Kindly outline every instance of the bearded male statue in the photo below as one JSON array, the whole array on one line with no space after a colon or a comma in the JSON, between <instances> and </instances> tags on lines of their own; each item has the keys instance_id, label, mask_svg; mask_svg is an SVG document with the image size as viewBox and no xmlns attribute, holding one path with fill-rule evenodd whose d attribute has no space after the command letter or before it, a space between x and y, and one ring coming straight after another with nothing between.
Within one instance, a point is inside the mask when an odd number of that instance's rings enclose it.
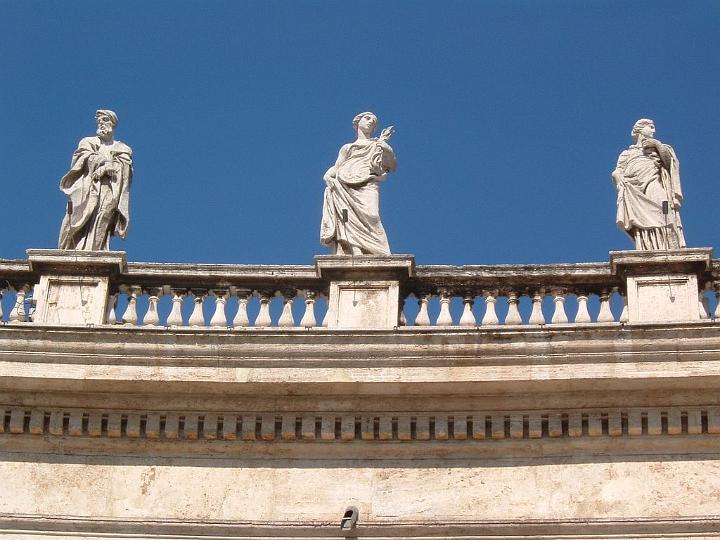
<instances>
[{"instance_id":1,"label":"bearded male statue","mask_svg":"<svg viewBox=\"0 0 720 540\"><path fill-rule=\"evenodd\" d=\"M94 251L109 250L111 236L126 237L129 221L129 197L133 171L131 148L122 142L114 140L114 131L118 121L117 115L111 110L98 110L95 116L97 123L97 136L82 138L72 157L71 168L60 181L60 188L68 197L67 211L62 223L59 240L59 249Z\"/></svg>"}]
</instances>

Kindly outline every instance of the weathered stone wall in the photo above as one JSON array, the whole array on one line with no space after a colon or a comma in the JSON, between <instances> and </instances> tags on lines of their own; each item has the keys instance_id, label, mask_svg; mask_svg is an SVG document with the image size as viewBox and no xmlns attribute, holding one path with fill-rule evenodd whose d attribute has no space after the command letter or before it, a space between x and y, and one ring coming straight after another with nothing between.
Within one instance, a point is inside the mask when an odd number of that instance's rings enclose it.
<instances>
[{"instance_id":1,"label":"weathered stone wall","mask_svg":"<svg viewBox=\"0 0 720 540\"><path fill-rule=\"evenodd\" d=\"M340 538L339 518L349 504L361 510L357 537L387 538L580 537L708 537L720 534L720 470L720 328L712 320L689 323L561 325L543 328L351 330L264 330L150 329L114 326L69 329L32 324L0 327L0 529L5 538L258 538Z\"/></svg>"},{"instance_id":2,"label":"weathered stone wall","mask_svg":"<svg viewBox=\"0 0 720 540\"><path fill-rule=\"evenodd\" d=\"M230 528L256 524L260 529L288 525L287 535L293 535L292 528L313 523L335 529L346 506L353 504L359 507L362 525L372 528L402 525L420 530L427 524L455 525L458 530L481 532L483 521L517 525L542 520L570 523L575 520L632 522L637 519L662 521L671 518L706 518L717 515L720 489L720 460L715 456L688 457L668 456L567 458L491 460L334 461L302 460L178 459L31 455L15 456L6 454L0 469L4 494L0 507L2 515L29 515L71 519L82 525L103 520L115 520L104 529L120 532L141 521L183 523L199 534L206 523L226 522Z\"/></svg>"}]
</instances>

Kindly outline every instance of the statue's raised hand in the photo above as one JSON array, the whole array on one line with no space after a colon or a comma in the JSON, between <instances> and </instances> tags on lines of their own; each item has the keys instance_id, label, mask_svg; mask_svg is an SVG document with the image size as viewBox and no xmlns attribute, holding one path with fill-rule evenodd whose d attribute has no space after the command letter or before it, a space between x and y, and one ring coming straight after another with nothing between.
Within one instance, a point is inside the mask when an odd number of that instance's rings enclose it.
<instances>
[{"instance_id":1,"label":"statue's raised hand","mask_svg":"<svg viewBox=\"0 0 720 540\"><path fill-rule=\"evenodd\" d=\"M389 126L382 130L382 131L378 139L380 141L386 141L390 139L394 132L394 126Z\"/></svg>"}]
</instances>

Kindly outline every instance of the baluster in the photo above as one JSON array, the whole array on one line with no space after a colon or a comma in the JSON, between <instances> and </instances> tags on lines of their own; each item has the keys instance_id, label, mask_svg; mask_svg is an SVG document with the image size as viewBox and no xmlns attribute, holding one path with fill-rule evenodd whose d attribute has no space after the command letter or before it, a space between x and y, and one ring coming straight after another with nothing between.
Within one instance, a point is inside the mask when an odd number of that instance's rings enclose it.
<instances>
[{"instance_id":1,"label":"baluster","mask_svg":"<svg viewBox=\"0 0 720 540\"><path fill-rule=\"evenodd\" d=\"M119 300L120 295L124 295L128 296L128 302L125 307L126 312L129 302L129 289L128 285L124 284L120 284L117 288L118 292L116 293ZM124 324L124 312L120 314L119 306L116 300L115 309L115 324Z\"/></svg>"},{"instance_id":2,"label":"baluster","mask_svg":"<svg viewBox=\"0 0 720 540\"><path fill-rule=\"evenodd\" d=\"M257 317L255 323L255 327L270 327L272 322L271 319L269 306L270 302L271 296L268 292L258 291L260 295L260 309Z\"/></svg>"},{"instance_id":3,"label":"baluster","mask_svg":"<svg viewBox=\"0 0 720 540\"><path fill-rule=\"evenodd\" d=\"M522 320L519 312L518 305L518 297L517 293L513 291L509 291L507 294L508 304L508 311L505 320L504 325L518 325L522 324Z\"/></svg>"},{"instance_id":4,"label":"baluster","mask_svg":"<svg viewBox=\"0 0 720 540\"><path fill-rule=\"evenodd\" d=\"M472 327L476 326L476 321L475 316L472 310L474 303L474 296L471 292L464 295L463 302L464 306L463 308L463 312L459 321L460 326L468 327Z\"/></svg>"},{"instance_id":5,"label":"baluster","mask_svg":"<svg viewBox=\"0 0 720 540\"><path fill-rule=\"evenodd\" d=\"M16 300L9 316L9 320L11 323L24 322L26 321L25 298L30 288L27 284L16 288Z\"/></svg>"},{"instance_id":6,"label":"baluster","mask_svg":"<svg viewBox=\"0 0 720 540\"><path fill-rule=\"evenodd\" d=\"M482 325L499 325L499 320L496 311L496 306L498 291L496 290L492 291L488 290L483 292L484 297L486 305L486 309L485 313L481 322Z\"/></svg>"},{"instance_id":7,"label":"baluster","mask_svg":"<svg viewBox=\"0 0 720 540\"><path fill-rule=\"evenodd\" d=\"M189 294L193 297L194 305L193 310L188 321L188 325L191 327L201 327L205 326L205 320L203 312L203 303L207 295L205 289L190 289Z\"/></svg>"},{"instance_id":8,"label":"baluster","mask_svg":"<svg viewBox=\"0 0 720 540\"><path fill-rule=\"evenodd\" d=\"M124 324L130 326L136 325L138 321L137 308L136 304L138 294L142 292L141 286L132 286L126 289L128 297L128 304L122 319Z\"/></svg>"},{"instance_id":9,"label":"baluster","mask_svg":"<svg viewBox=\"0 0 720 540\"><path fill-rule=\"evenodd\" d=\"M3 298L3 291L6 289L0 288L0 322L4 321L4 315L2 302Z\"/></svg>"},{"instance_id":10,"label":"baluster","mask_svg":"<svg viewBox=\"0 0 720 540\"><path fill-rule=\"evenodd\" d=\"M247 306L248 300L251 294L251 291L247 289L242 289L236 288L234 292L238 299L238 310L233 320L232 324L234 328L245 328L249 326L249 320L247 312Z\"/></svg>"},{"instance_id":11,"label":"baluster","mask_svg":"<svg viewBox=\"0 0 720 540\"><path fill-rule=\"evenodd\" d=\"M33 287L31 287L30 294L30 298L25 300L29 300L29 307L27 315L27 322L33 322L34 320L35 312L37 308L37 304L36 289Z\"/></svg>"},{"instance_id":12,"label":"baluster","mask_svg":"<svg viewBox=\"0 0 720 540\"><path fill-rule=\"evenodd\" d=\"M286 289L275 294L283 299L283 307L281 315L276 326L284 328L295 327L295 324L292 311L292 307L297 291L290 289Z\"/></svg>"},{"instance_id":13,"label":"baluster","mask_svg":"<svg viewBox=\"0 0 720 540\"><path fill-rule=\"evenodd\" d=\"M112 293L108 295L106 318L106 324L116 324L117 322L116 312L117 300L117 293Z\"/></svg>"},{"instance_id":14,"label":"baluster","mask_svg":"<svg viewBox=\"0 0 720 540\"><path fill-rule=\"evenodd\" d=\"M568 323L568 318L565 309L565 302L566 298L563 290L558 289L553 292L554 298L554 312L550 322L553 324L563 324Z\"/></svg>"},{"instance_id":15,"label":"baluster","mask_svg":"<svg viewBox=\"0 0 720 540\"><path fill-rule=\"evenodd\" d=\"M143 319L143 326L159 326L159 320L158 307L159 297L162 293L163 289L159 287L148 287L146 290L148 294L148 309Z\"/></svg>"},{"instance_id":16,"label":"baluster","mask_svg":"<svg viewBox=\"0 0 720 540\"><path fill-rule=\"evenodd\" d=\"M610 301L609 303L610 295L607 289L603 289L600 295L600 310L598 315L597 322L614 322L614 318L610 309Z\"/></svg>"},{"instance_id":17,"label":"baluster","mask_svg":"<svg viewBox=\"0 0 720 540\"><path fill-rule=\"evenodd\" d=\"M315 291L306 290L304 295L305 297L305 311L301 320L300 326L307 328L311 328L317 325L315 313L315 305L317 294Z\"/></svg>"},{"instance_id":18,"label":"baluster","mask_svg":"<svg viewBox=\"0 0 720 540\"><path fill-rule=\"evenodd\" d=\"M228 325L225 311L226 303L228 296L228 291L223 289L215 289L208 292L215 297L215 309L210 321L210 327L217 327L227 328Z\"/></svg>"},{"instance_id":19,"label":"baluster","mask_svg":"<svg viewBox=\"0 0 720 540\"><path fill-rule=\"evenodd\" d=\"M715 290L716 306L714 314L715 319L720 319L720 282L715 282L714 285Z\"/></svg>"},{"instance_id":20,"label":"baluster","mask_svg":"<svg viewBox=\"0 0 720 540\"><path fill-rule=\"evenodd\" d=\"M171 291L173 295L171 311L167 318L166 325L174 327L183 326L182 309L183 296L186 294L186 289L180 289L172 288Z\"/></svg>"},{"instance_id":21,"label":"baluster","mask_svg":"<svg viewBox=\"0 0 720 540\"><path fill-rule=\"evenodd\" d=\"M711 282L706 282L704 289L700 290L698 300L699 298L699 311L700 319L710 319L710 309L708 300L705 295L705 290L711 290Z\"/></svg>"},{"instance_id":22,"label":"baluster","mask_svg":"<svg viewBox=\"0 0 720 540\"><path fill-rule=\"evenodd\" d=\"M543 325L546 323L542 309L542 301L545 294L544 289L541 289L533 295L532 302L532 309L530 317L528 322L532 325Z\"/></svg>"},{"instance_id":23,"label":"baluster","mask_svg":"<svg viewBox=\"0 0 720 540\"><path fill-rule=\"evenodd\" d=\"M404 298L400 298L399 303L399 307L398 322L399 326L407 326L407 321L404 309L405 307L406 299Z\"/></svg>"},{"instance_id":24,"label":"baluster","mask_svg":"<svg viewBox=\"0 0 720 540\"><path fill-rule=\"evenodd\" d=\"M436 322L436 326L451 326L453 323L453 321L450 313L449 306L451 299L450 292L446 289L441 289L437 292L439 293L440 308L440 312Z\"/></svg>"},{"instance_id":25,"label":"baluster","mask_svg":"<svg viewBox=\"0 0 720 540\"><path fill-rule=\"evenodd\" d=\"M414 322L414 326L430 326L431 324L428 311L428 306L429 300L431 296L427 294L420 294L418 301L419 307L419 311Z\"/></svg>"},{"instance_id":26,"label":"baluster","mask_svg":"<svg viewBox=\"0 0 720 540\"><path fill-rule=\"evenodd\" d=\"M584 292L577 294L578 308L574 323L591 323L591 318L587 306L588 296Z\"/></svg>"},{"instance_id":27,"label":"baluster","mask_svg":"<svg viewBox=\"0 0 720 540\"><path fill-rule=\"evenodd\" d=\"M707 281L705 284L705 306L707 313L707 319L714 319L714 311L711 305L710 297L712 296L714 290L712 281Z\"/></svg>"},{"instance_id":28,"label":"baluster","mask_svg":"<svg viewBox=\"0 0 720 540\"><path fill-rule=\"evenodd\" d=\"M321 321L319 321L319 326L324 327L328 327L328 321L329 321L328 317L329 309L327 309ZM324 292L320 292L318 293L318 297L324 298L327 303L329 299L327 290Z\"/></svg>"},{"instance_id":29,"label":"baluster","mask_svg":"<svg viewBox=\"0 0 720 540\"><path fill-rule=\"evenodd\" d=\"M629 319L627 294L622 293L620 292L621 297L623 301L623 307L619 320L619 322L623 323L627 323Z\"/></svg>"}]
</instances>

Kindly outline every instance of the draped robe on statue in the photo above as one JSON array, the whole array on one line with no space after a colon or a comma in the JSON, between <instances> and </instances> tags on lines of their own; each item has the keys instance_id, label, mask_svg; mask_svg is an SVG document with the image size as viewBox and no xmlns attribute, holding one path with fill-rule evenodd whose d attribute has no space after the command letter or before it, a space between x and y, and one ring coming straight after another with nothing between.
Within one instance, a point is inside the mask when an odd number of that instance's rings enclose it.
<instances>
[{"instance_id":1,"label":"draped robe on statue","mask_svg":"<svg viewBox=\"0 0 720 540\"><path fill-rule=\"evenodd\" d=\"M68 197L68 208L61 227L59 242L59 249L96 250L108 250L111 236L116 235L124 239L129 225L129 196L132 177L132 150L122 142L116 141L109 145L104 145L98 137L88 137L81 140L77 149L73 154L70 171L60 180L60 188ZM92 173L104 165L111 167L113 171L96 180L92 180Z\"/></svg>"},{"instance_id":2,"label":"draped robe on statue","mask_svg":"<svg viewBox=\"0 0 720 540\"><path fill-rule=\"evenodd\" d=\"M645 150L637 145L632 145L620 154L616 170L621 173L617 186L617 208L616 223L634 240L637 250L659 250L683 248L686 246L679 211L682 201L679 166L674 150L668 145L664 145L671 155L670 167L666 169L655 149ZM668 214L663 213L663 201L668 201Z\"/></svg>"},{"instance_id":3,"label":"draped robe on statue","mask_svg":"<svg viewBox=\"0 0 720 540\"><path fill-rule=\"evenodd\" d=\"M321 243L335 247L339 244L345 246L354 246L360 249L363 254L390 255L390 250L386 234L379 215L379 185L386 172L394 170L396 166L395 156L391 147L384 141L369 139L356 141L342 147L337 162L325 175L328 186L325 190L321 231ZM347 219L343 221L343 210L347 210Z\"/></svg>"}]
</instances>

